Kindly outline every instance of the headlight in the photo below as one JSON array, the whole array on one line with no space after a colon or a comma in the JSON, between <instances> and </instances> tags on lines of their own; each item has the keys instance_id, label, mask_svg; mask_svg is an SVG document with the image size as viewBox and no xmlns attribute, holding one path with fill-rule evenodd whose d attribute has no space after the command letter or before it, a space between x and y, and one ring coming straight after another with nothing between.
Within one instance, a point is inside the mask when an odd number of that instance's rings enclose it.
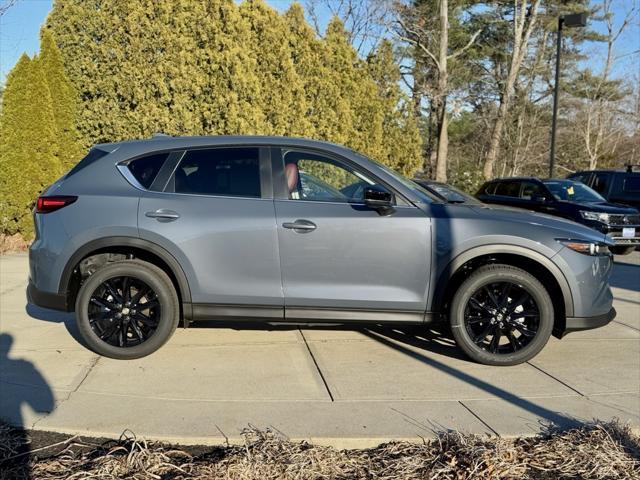
<instances>
[{"instance_id":1,"label":"headlight","mask_svg":"<svg viewBox=\"0 0 640 480\"><path fill-rule=\"evenodd\" d=\"M610 222L610 215L607 213L603 213L588 211L580 211L581 216L585 219L590 220L596 221L607 224Z\"/></svg>"},{"instance_id":2,"label":"headlight","mask_svg":"<svg viewBox=\"0 0 640 480\"><path fill-rule=\"evenodd\" d=\"M603 243L599 243L579 240L563 239L557 239L558 243L559 242L568 248L577 252L580 253L593 256L601 256L610 255L610 251L607 245Z\"/></svg>"}]
</instances>

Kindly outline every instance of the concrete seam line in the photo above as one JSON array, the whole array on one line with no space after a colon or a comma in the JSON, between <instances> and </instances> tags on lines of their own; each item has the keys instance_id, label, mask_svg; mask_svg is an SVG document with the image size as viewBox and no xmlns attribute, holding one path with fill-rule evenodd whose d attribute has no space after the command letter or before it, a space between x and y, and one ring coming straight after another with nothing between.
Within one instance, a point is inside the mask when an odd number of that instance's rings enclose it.
<instances>
[{"instance_id":1,"label":"concrete seam line","mask_svg":"<svg viewBox=\"0 0 640 480\"><path fill-rule=\"evenodd\" d=\"M321 378L327 392L330 398L331 402L335 401L332 393L327 382L311 349L304 334L300 328L298 328L300 335L301 335L306 347Z\"/></svg>"},{"instance_id":2,"label":"concrete seam line","mask_svg":"<svg viewBox=\"0 0 640 480\"><path fill-rule=\"evenodd\" d=\"M458 401L458 403L470 413L480 422L498 437L500 437L500 434L495 430L485 421L469 407L462 402L463 401Z\"/></svg>"},{"instance_id":3,"label":"concrete seam line","mask_svg":"<svg viewBox=\"0 0 640 480\"><path fill-rule=\"evenodd\" d=\"M624 326L634 330L636 331L640 331L640 329L637 328L633 326L626 324L626 323L615 320L613 322Z\"/></svg>"},{"instance_id":4,"label":"concrete seam line","mask_svg":"<svg viewBox=\"0 0 640 480\"><path fill-rule=\"evenodd\" d=\"M77 392L80 387L84 382L92 371L98 362L100 360L101 356L97 355L96 356L83 377L72 392L70 393L74 393Z\"/></svg>"},{"instance_id":5,"label":"concrete seam line","mask_svg":"<svg viewBox=\"0 0 640 480\"><path fill-rule=\"evenodd\" d=\"M86 379L97 363L101 357L97 354L91 363L87 371L76 387L72 390L68 391L67 395L55 403L54 410L58 408L63 403L70 399L71 395L76 392L77 392L79 388ZM36 425L43 420L53 413L53 409L51 412L48 412L40 418L33 422L30 428L35 429Z\"/></svg>"},{"instance_id":6,"label":"concrete seam line","mask_svg":"<svg viewBox=\"0 0 640 480\"><path fill-rule=\"evenodd\" d=\"M531 366L545 375L551 378L564 386L580 395L580 396L585 397L585 394L584 394L576 389L577 388L572 387L563 381L552 375L541 368L528 361L525 363Z\"/></svg>"}]
</instances>

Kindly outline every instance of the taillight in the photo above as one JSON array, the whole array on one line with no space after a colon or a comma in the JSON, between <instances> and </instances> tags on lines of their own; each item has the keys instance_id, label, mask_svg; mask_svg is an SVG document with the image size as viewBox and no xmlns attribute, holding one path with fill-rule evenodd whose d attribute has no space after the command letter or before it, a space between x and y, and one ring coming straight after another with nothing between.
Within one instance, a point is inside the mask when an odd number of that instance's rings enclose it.
<instances>
[{"instance_id":1,"label":"taillight","mask_svg":"<svg viewBox=\"0 0 640 480\"><path fill-rule=\"evenodd\" d=\"M73 203L77 200L78 196L40 196L37 200L36 209L36 213L41 213L41 214L53 212Z\"/></svg>"}]
</instances>

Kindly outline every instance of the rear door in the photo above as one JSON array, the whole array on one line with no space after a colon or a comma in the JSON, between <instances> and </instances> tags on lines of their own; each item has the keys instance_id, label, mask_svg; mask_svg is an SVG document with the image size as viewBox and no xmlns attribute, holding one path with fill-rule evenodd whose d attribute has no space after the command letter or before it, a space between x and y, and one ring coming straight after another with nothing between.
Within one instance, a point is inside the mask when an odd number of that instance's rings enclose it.
<instances>
[{"instance_id":1,"label":"rear door","mask_svg":"<svg viewBox=\"0 0 640 480\"><path fill-rule=\"evenodd\" d=\"M390 187L382 184L369 173L344 159L319 152L294 149L274 149L274 179L275 203L287 319L322 320L350 320L423 321L429 278L431 251L430 219L419 209L398 196L394 213L385 217L363 203L364 186L376 184L393 192Z\"/></svg>"},{"instance_id":2,"label":"rear door","mask_svg":"<svg viewBox=\"0 0 640 480\"><path fill-rule=\"evenodd\" d=\"M208 312L215 318L217 310L212 305L219 306L220 313L242 315L243 307L262 307L265 317L281 318L283 314L283 300L274 208L271 189L269 151L256 147L232 148L226 147L187 150L173 155L170 172L160 172L154 184L158 191L146 191L140 200L138 217L140 236L163 247L178 259L188 278L195 311Z\"/></svg>"}]
</instances>

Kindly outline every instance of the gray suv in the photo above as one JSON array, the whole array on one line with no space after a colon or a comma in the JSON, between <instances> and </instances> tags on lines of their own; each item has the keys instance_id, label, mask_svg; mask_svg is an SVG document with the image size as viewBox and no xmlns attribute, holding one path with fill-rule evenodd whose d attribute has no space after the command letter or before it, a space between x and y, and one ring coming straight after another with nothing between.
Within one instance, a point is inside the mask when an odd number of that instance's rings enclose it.
<instances>
[{"instance_id":1,"label":"gray suv","mask_svg":"<svg viewBox=\"0 0 640 480\"><path fill-rule=\"evenodd\" d=\"M551 336L606 325L615 315L608 281L612 266L608 236L578 224L549 216L471 204L447 203L401 175L345 147L318 141L276 137L157 137L153 139L96 145L88 155L38 199L35 212L36 238L30 249L29 300L39 306L76 313L78 327L87 346L102 355L125 360L148 355L165 343L181 321L184 327L197 320L320 323L428 324L446 321L459 347L474 360L491 365L514 365L536 356Z\"/></svg>"}]
</instances>

